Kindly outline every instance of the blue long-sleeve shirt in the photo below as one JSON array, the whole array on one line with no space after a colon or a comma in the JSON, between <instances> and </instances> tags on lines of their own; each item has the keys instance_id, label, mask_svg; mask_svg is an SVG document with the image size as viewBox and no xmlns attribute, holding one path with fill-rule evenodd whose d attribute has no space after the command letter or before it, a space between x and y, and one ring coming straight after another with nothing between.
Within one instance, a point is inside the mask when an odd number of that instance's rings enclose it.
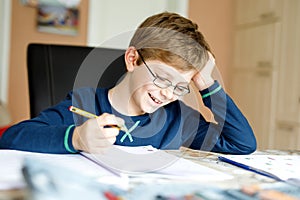
<instances>
[{"instance_id":1,"label":"blue long-sleeve shirt","mask_svg":"<svg viewBox=\"0 0 300 200\"><path fill-rule=\"evenodd\" d=\"M173 102L159 109L153 113L136 116L124 116L113 109L108 100L108 89L102 89L82 88L69 93L63 101L54 106L43 111L35 118L21 122L11 127L5 132L0 140L0 148L13 149L38 152L51 153L69 153L65 146L65 141L66 131L69 127L69 132L67 140L69 150L75 151L72 142L72 137L75 126L70 125L79 125L86 121L84 117L72 113L67 109L72 105L99 115L103 113L111 113L124 119L127 127L130 128L135 122L140 121L138 127L131 132L133 139L131 143L127 137L123 142L119 141L125 132L121 132L118 136L115 144L129 146L151 145L160 149L177 149L181 146L185 146L194 149L235 154L249 154L256 150L256 140L252 130L246 119L230 97L221 89L207 97L203 99L204 104L211 109L218 124L206 122L202 115L197 111L188 106L179 100ZM211 87L200 92L202 96L216 90L219 85L216 81Z\"/></svg>"}]
</instances>

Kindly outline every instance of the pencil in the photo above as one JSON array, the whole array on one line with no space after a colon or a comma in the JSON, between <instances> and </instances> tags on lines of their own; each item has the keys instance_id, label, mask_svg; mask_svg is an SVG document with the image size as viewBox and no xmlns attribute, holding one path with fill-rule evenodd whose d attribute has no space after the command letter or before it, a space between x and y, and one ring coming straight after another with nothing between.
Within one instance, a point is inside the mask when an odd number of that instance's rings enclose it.
<instances>
[{"instance_id":1,"label":"pencil","mask_svg":"<svg viewBox=\"0 0 300 200\"><path fill-rule=\"evenodd\" d=\"M78 114L87 118L97 118L98 116L88 112L80 109L76 107L72 106L70 106L69 109L71 112Z\"/></svg>"},{"instance_id":2,"label":"pencil","mask_svg":"<svg viewBox=\"0 0 300 200\"><path fill-rule=\"evenodd\" d=\"M69 110L72 112L79 115L83 116L87 118L97 118L98 116L94 114L90 113L86 111L73 106L71 106L70 105ZM127 129L127 128L120 126L116 124L109 124L102 127L107 128L118 128L120 130L124 130L126 133Z\"/></svg>"}]
</instances>

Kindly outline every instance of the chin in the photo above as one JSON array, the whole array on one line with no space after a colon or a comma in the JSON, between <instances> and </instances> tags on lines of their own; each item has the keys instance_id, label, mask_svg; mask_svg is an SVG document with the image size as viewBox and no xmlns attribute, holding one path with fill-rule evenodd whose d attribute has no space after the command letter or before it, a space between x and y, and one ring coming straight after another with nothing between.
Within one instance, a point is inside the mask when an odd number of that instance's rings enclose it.
<instances>
[{"instance_id":1,"label":"chin","mask_svg":"<svg viewBox=\"0 0 300 200\"><path fill-rule=\"evenodd\" d=\"M141 110L145 113L153 113L161 107L155 107L157 108L152 107L148 107Z\"/></svg>"}]
</instances>

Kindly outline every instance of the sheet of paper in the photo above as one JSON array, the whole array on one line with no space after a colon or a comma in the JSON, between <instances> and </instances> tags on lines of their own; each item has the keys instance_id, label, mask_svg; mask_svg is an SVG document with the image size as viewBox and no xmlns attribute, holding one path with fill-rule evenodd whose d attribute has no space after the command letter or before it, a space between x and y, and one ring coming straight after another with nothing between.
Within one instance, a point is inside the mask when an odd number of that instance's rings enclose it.
<instances>
[{"instance_id":1,"label":"sheet of paper","mask_svg":"<svg viewBox=\"0 0 300 200\"><path fill-rule=\"evenodd\" d=\"M221 155L224 157L239 163L258 169L260 169L275 175L283 180L287 180L291 178L294 179L298 179L300 182L300 156L296 155Z\"/></svg>"},{"instance_id":2,"label":"sheet of paper","mask_svg":"<svg viewBox=\"0 0 300 200\"><path fill-rule=\"evenodd\" d=\"M102 166L110 170L120 174L126 174L130 177L136 177L158 178L182 180L192 181L223 180L229 179L234 177L224 173L193 162L182 158L177 157L164 151L159 150L149 146L132 147L114 146L114 147L102 154L93 154L83 153L83 155L87 157Z\"/></svg>"},{"instance_id":3,"label":"sheet of paper","mask_svg":"<svg viewBox=\"0 0 300 200\"><path fill-rule=\"evenodd\" d=\"M21 173L22 163L23 158L21 154L16 154L16 152L15 151L11 151L1 150L0 153L0 190L12 189L25 187L25 183L24 181Z\"/></svg>"},{"instance_id":4,"label":"sheet of paper","mask_svg":"<svg viewBox=\"0 0 300 200\"><path fill-rule=\"evenodd\" d=\"M24 164L24 160L39 160L39 163L44 163L45 167L49 166L53 167L64 168L68 170L72 170L74 174L79 173L82 175L90 177L97 181L125 188L128 181L127 177L154 178L158 178L195 181L216 180L225 180L233 177L218 171L175 156L156 149L150 146L134 147L127 147L117 146L114 150L98 155L82 153L82 155L78 154L49 154L10 150L0 150L0 190L25 187L25 183L22 172L21 170Z\"/></svg>"},{"instance_id":5,"label":"sheet of paper","mask_svg":"<svg viewBox=\"0 0 300 200\"><path fill-rule=\"evenodd\" d=\"M114 181L120 182L119 178L113 174L106 170L100 167L96 163L90 162L85 158L78 154L77 155L71 154L53 154L35 153L22 151L8 150L0 150L0 190L17 188L21 188L25 186L25 183L21 169L22 169L25 158L37 159L45 164L45 168L47 165L47 163L55 164L57 166L63 167L70 170L73 170L75 174L78 173L82 174L84 176L88 176L94 179L99 179L100 182L104 181L108 183L114 184Z\"/></svg>"}]
</instances>

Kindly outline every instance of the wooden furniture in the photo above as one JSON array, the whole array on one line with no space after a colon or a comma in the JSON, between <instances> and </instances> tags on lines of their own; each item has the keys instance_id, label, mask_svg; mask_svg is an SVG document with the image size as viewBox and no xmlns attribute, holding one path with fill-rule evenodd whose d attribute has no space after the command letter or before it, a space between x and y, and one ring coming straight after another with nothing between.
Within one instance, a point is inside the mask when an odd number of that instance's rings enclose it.
<instances>
[{"instance_id":1,"label":"wooden furniture","mask_svg":"<svg viewBox=\"0 0 300 200\"><path fill-rule=\"evenodd\" d=\"M248 119L253 128L258 141L258 149L268 149L272 148L281 149L300 149L300 81L299 77L300 73L300 41L299 37L300 33L300 2L297 0L291 0L287 1L281 0L236 0L235 3L236 8L235 23L234 62L231 70L232 78L231 86L232 96Z\"/></svg>"}]
</instances>

